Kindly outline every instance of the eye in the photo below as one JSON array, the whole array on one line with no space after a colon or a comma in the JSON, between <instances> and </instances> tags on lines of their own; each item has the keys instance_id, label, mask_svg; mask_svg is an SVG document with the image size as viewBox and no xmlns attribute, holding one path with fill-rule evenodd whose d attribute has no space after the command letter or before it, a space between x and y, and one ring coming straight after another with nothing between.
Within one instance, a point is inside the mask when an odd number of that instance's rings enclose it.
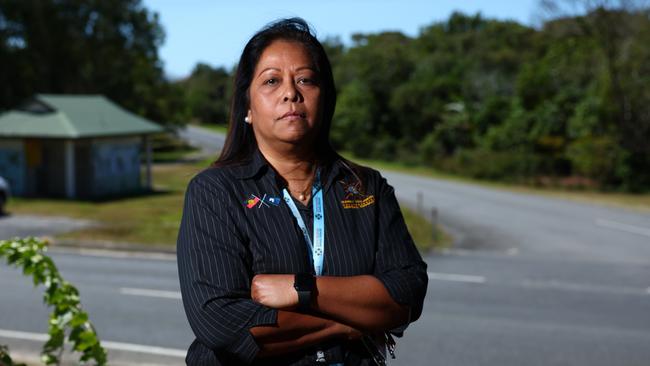
<instances>
[{"instance_id":1,"label":"eye","mask_svg":"<svg viewBox=\"0 0 650 366\"><path fill-rule=\"evenodd\" d=\"M276 78L271 78L264 81L265 86L266 85L274 85L278 83L278 79Z\"/></svg>"},{"instance_id":2,"label":"eye","mask_svg":"<svg viewBox=\"0 0 650 366\"><path fill-rule=\"evenodd\" d=\"M304 77L297 80L299 84L310 85L314 85L316 84L316 80L313 78L308 77Z\"/></svg>"}]
</instances>

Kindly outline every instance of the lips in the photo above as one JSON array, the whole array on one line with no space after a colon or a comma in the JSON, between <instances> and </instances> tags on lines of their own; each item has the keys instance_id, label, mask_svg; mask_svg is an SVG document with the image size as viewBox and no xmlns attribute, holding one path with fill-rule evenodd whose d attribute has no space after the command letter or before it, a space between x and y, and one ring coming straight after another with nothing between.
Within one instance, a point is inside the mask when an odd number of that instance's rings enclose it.
<instances>
[{"instance_id":1,"label":"lips","mask_svg":"<svg viewBox=\"0 0 650 366\"><path fill-rule=\"evenodd\" d=\"M289 111L280 117L279 119L305 119L306 117L306 113L297 111Z\"/></svg>"}]
</instances>

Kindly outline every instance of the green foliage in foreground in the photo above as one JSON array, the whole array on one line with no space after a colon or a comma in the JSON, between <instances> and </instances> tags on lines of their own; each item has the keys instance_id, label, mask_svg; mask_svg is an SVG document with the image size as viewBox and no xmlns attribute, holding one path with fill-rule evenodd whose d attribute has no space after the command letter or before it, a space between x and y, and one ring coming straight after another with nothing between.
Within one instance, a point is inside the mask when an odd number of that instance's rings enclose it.
<instances>
[{"instance_id":1,"label":"green foliage in foreground","mask_svg":"<svg viewBox=\"0 0 650 366\"><path fill-rule=\"evenodd\" d=\"M49 318L48 341L44 344L42 352L42 361L48 365L60 365L67 334L67 341L71 343L73 351L82 353L78 361L83 363L94 360L97 365L105 365L107 361L107 354L101 345L94 328L88 319L88 314L81 308L78 290L71 284L63 279L52 259L45 254L47 242L34 238L17 239L0 241L0 257L6 258L8 264L22 269L24 275L32 277L35 286L44 285L45 289L43 300L45 304L53 308ZM0 347L0 364L15 365L10 358L6 347Z\"/></svg>"},{"instance_id":2,"label":"green foliage in foreground","mask_svg":"<svg viewBox=\"0 0 650 366\"><path fill-rule=\"evenodd\" d=\"M8 347L3 345L0 345L0 365L5 366L27 366L24 364L15 363L9 355L8 351Z\"/></svg>"}]
</instances>

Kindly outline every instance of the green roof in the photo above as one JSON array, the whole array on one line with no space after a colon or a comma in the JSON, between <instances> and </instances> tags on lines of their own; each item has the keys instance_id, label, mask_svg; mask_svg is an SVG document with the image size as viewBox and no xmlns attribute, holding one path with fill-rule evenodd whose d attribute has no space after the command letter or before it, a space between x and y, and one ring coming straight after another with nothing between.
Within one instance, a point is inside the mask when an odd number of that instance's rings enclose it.
<instances>
[{"instance_id":1,"label":"green roof","mask_svg":"<svg viewBox=\"0 0 650 366\"><path fill-rule=\"evenodd\" d=\"M0 137L34 137L57 138L74 138L148 134L164 131L160 126L146 119L127 111L101 95L51 95L39 94L34 97L32 101L19 110L13 110L0 115Z\"/></svg>"}]
</instances>

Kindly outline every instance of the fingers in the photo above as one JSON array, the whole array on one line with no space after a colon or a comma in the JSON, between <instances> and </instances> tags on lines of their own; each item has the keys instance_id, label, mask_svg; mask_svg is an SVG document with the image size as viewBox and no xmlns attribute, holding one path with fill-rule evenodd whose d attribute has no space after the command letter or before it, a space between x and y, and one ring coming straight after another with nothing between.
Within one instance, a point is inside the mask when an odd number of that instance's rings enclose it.
<instances>
[{"instance_id":1,"label":"fingers","mask_svg":"<svg viewBox=\"0 0 650 366\"><path fill-rule=\"evenodd\" d=\"M266 306L278 309L285 309L295 307L298 302L298 297L293 285L293 275L274 275L263 274L254 276L251 285L251 299Z\"/></svg>"}]
</instances>

